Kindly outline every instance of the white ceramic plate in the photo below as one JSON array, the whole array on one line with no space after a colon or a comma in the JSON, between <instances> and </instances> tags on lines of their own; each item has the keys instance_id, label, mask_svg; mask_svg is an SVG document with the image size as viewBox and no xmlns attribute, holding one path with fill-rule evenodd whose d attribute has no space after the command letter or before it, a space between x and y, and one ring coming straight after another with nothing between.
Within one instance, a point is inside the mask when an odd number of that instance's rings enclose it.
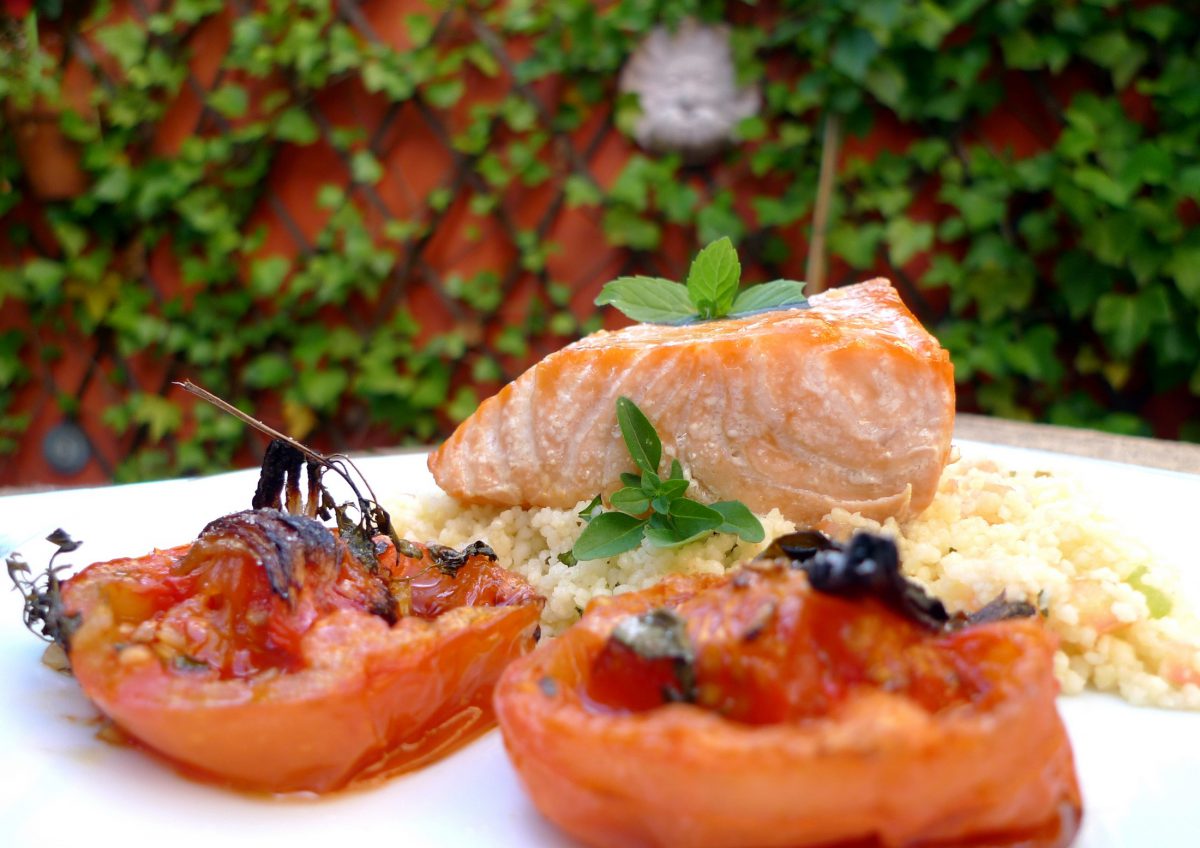
<instances>
[{"instance_id":1,"label":"white ceramic plate","mask_svg":"<svg viewBox=\"0 0 1200 848\"><path fill-rule=\"evenodd\" d=\"M14 591L0 597L0 844L11 845L263 846L265 839L299 848L342 845L461 846L568 846L573 844L542 821L520 791L495 730L438 764L373 789L320 800L275 800L241 795L190 781L136 750L108 745L95 739L94 711L69 677L56 674L39 663L42 647L20 624L20 598ZM1200 784L1200 715L1132 707L1114 697L1093 694L1059 700L1073 743L1085 798L1085 827L1076 844L1082 848L1195 846L1200 843L1196 794ZM42 565L52 549L35 540L61 524L86 545L67 560L80 565L192 540L209 519L249 506L255 472L239 472L209 478L0 498L0 547L14 539L30 563ZM1200 477L1036 452L959 442L965 455L985 455L1014 466L1052 468L1078 474L1112 512L1185 573L1185 594L1200 603L1200 572L1195 543ZM433 489L420 454L365 459L359 466L379 489L421 492Z\"/></svg>"}]
</instances>

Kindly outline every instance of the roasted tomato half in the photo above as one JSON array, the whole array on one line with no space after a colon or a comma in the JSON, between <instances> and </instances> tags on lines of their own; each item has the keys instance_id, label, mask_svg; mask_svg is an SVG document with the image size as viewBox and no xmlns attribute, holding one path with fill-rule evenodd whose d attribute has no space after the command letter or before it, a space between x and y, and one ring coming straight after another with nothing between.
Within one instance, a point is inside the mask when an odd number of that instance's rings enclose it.
<instances>
[{"instance_id":1,"label":"roasted tomato half","mask_svg":"<svg viewBox=\"0 0 1200 848\"><path fill-rule=\"evenodd\" d=\"M71 667L86 695L128 735L191 771L241 788L277 792L304 790L322 792L421 765L478 735L492 724L491 692L502 668L534 647L542 600L525 581L498 566L487 554L467 552L436 562L431 551L413 546L414 557L400 556L386 539L376 539L377 567L368 568L337 535L312 518L257 509L216 520L191 545L91 566L62 586L63 606L79 623L68 644Z\"/></svg>"},{"instance_id":2,"label":"roasted tomato half","mask_svg":"<svg viewBox=\"0 0 1200 848\"><path fill-rule=\"evenodd\" d=\"M1058 846L1070 843L1082 810L1069 741L1055 708L1054 640L1036 619L1022 619L934 631L873 598L850 599L813 591L807 575L782 561L756 563L728 577L674 577L649 590L594 601L578 625L508 668L496 690L496 708L507 750L533 802L545 816L584 842L596 846Z\"/></svg>"}]
</instances>

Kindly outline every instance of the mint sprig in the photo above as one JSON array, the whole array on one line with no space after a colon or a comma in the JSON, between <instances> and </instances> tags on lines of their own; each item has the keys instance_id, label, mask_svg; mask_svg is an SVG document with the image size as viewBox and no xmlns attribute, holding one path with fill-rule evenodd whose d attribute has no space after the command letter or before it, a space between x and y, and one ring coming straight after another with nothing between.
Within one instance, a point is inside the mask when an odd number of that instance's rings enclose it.
<instances>
[{"instance_id":1,"label":"mint sprig","mask_svg":"<svg viewBox=\"0 0 1200 848\"><path fill-rule=\"evenodd\" d=\"M655 547L672 548L697 540L713 532L732 533L752 543L763 541L765 534L763 526L745 505L737 501L727 501L706 505L685 497L689 484L677 459L673 459L666 479L659 475L662 456L661 440L648 418L629 398L623 396L617 399L617 419L625 444L641 474L626 472L621 475L623 486L609 497L612 510L604 511L599 495L579 514L588 523L564 562L568 563L610 557L635 548L645 540Z\"/></svg>"},{"instance_id":2,"label":"mint sprig","mask_svg":"<svg viewBox=\"0 0 1200 848\"><path fill-rule=\"evenodd\" d=\"M727 317L738 317L774 309L807 307L808 303L803 294L804 283L788 280L778 280L750 287L739 292L741 268L737 254L729 238L725 237L711 243L700 251L691 264L685 284L661 278L641 276L621 277L606 284L595 301L597 306L612 305L634 320L645 323L684 324Z\"/></svg>"}]
</instances>

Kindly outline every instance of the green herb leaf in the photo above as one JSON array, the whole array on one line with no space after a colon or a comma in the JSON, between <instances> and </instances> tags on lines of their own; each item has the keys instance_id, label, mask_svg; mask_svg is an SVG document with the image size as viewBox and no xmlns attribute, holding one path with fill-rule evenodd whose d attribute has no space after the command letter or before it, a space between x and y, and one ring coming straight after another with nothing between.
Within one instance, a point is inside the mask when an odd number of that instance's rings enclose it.
<instances>
[{"instance_id":1,"label":"green herb leaf","mask_svg":"<svg viewBox=\"0 0 1200 848\"><path fill-rule=\"evenodd\" d=\"M606 512L594 517L581 534L572 549L572 553L578 561L583 561L610 557L633 549L641 543L645 531L646 521L622 512Z\"/></svg>"},{"instance_id":2,"label":"green herb leaf","mask_svg":"<svg viewBox=\"0 0 1200 848\"><path fill-rule=\"evenodd\" d=\"M679 498L671 503L669 511L671 522L679 532L681 536L689 537L715 530L724 523L724 514L710 507L686 498Z\"/></svg>"},{"instance_id":3,"label":"green herb leaf","mask_svg":"<svg viewBox=\"0 0 1200 848\"><path fill-rule=\"evenodd\" d=\"M639 487L625 487L614 493L610 499L613 508L633 515L637 515L646 512L650 507L650 501L645 492Z\"/></svg>"},{"instance_id":4,"label":"green herb leaf","mask_svg":"<svg viewBox=\"0 0 1200 848\"><path fill-rule=\"evenodd\" d=\"M641 485L641 489L645 493L647 497L655 497L659 492L662 482L658 475L648 471L643 473Z\"/></svg>"},{"instance_id":5,"label":"green herb leaf","mask_svg":"<svg viewBox=\"0 0 1200 848\"><path fill-rule=\"evenodd\" d=\"M618 421L624 440L633 460L644 473L654 475L660 462L662 449L661 442L653 426L633 401L621 395L616 403Z\"/></svg>"},{"instance_id":6,"label":"green herb leaf","mask_svg":"<svg viewBox=\"0 0 1200 848\"><path fill-rule=\"evenodd\" d=\"M670 479L661 481L658 490L658 496L664 498L669 502L673 501L684 495L690 485L687 480L672 477Z\"/></svg>"},{"instance_id":7,"label":"green herb leaf","mask_svg":"<svg viewBox=\"0 0 1200 848\"><path fill-rule=\"evenodd\" d=\"M736 251L727 236L710 244L699 252L690 267L686 286L688 296L702 319L717 318L727 314L735 299L740 281L741 267Z\"/></svg>"},{"instance_id":8,"label":"green herb leaf","mask_svg":"<svg viewBox=\"0 0 1200 848\"><path fill-rule=\"evenodd\" d=\"M606 284L595 301L596 306L613 305L630 318L640 322L674 324L685 323L695 318L696 311L692 304L686 287L681 284L660 278L635 276L618 278Z\"/></svg>"},{"instance_id":9,"label":"green herb leaf","mask_svg":"<svg viewBox=\"0 0 1200 848\"><path fill-rule=\"evenodd\" d=\"M735 316L773 309L789 307L805 307L809 304L803 294L804 283L790 280L776 280L771 282L749 287L738 294L731 309L731 315Z\"/></svg>"},{"instance_id":10,"label":"green herb leaf","mask_svg":"<svg viewBox=\"0 0 1200 848\"><path fill-rule=\"evenodd\" d=\"M596 305L612 305L636 321L676 325L779 308L798 308L808 306L803 294L803 283L787 280L778 280L749 288L738 294L741 268L737 253L727 236L711 243L700 251L692 262L685 285L661 278L640 276L622 277L606 284L595 301Z\"/></svg>"},{"instance_id":11,"label":"green herb leaf","mask_svg":"<svg viewBox=\"0 0 1200 848\"><path fill-rule=\"evenodd\" d=\"M637 488L641 486L641 479L640 475L630 472L622 472L620 478L623 484L627 487L633 487Z\"/></svg>"},{"instance_id":12,"label":"green herb leaf","mask_svg":"<svg viewBox=\"0 0 1200 848\"><path fill-rule=\"evenodd\" d=\"M577 515L585 521L589 522L603 512L602 496L598 495Z\"/></svg>"},{"instance_id":13,"label":"green herb leaf","mask_svg":"<svg viewBox=\"0 0 1200 848\"><path fill-rule=\"evenodd\" d=\"M724 522L717 528L718 532L736 534L747 542L756 543L763 541L765 537L765 531L757 517L740 501L724 501L711 504L710 507L722 515Z\"/></svg>"},{"instance_id":14,"label":"green herb leaf","mask_svg":"<svg viewBox=\"0 0 1200 848\"><path fill-rule=\"evenodd\" d=\"M672 459L671 471L669 480L683 480L684 476L682 467L678 459Z\"/></svg>"},{"instance_id":15,"label":"green herb leaf","mask_svg":"<svg viewBox=\"0 0 1200 848\"><path fill-rule=\"evenodd\" d=\"M683 535L680 530L670 526L665 528L656 528L648 527L645 532L646 540L656 548L665 549L677 548L691 543L711 534L711 529L702 530L688 536Z\"/></svg>"}]
</instances>

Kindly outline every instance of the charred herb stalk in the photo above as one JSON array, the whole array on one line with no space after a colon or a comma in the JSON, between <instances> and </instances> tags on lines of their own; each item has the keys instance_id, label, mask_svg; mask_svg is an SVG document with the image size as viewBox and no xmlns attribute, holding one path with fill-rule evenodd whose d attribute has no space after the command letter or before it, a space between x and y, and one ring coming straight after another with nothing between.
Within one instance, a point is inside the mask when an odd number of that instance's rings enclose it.
<instances>
[{"instance_id":1,"label":"charred herb stalk","mask_svg":"<svg viewBox=\"0 0 1200 848\"><path fill-rule=\"evenodd\" d=\"M62 529L57 529L45 539L58 547L45 570L35 575L18 553L14 552L5 559L9 578L24 597L23 620L27 628L45 641L59 645L65 652L69 652L70 640L80 624L80 616L67 614L62 603L60 573L72 566L68 564L56 564L56 559L62 554L76 551L82 543L74 539Z\"/></svg>"},{"instance_id":2,"label":"charred herb stalk","mask_svg":"<svg viewBox=\"0 0 1200 848\"><path fill-rule=\"evenodd\" d=\"M305 459L308 478L308 497L302 513L327 519L332 513L335 517L339 532L357 559L373 571L379 567L372 539L377 535L387 535L402 555L415 558L422 556L420 547L399 537L386 510L380 505L369 483L349 458L342 454L323 455L269 426L208 391L186 380L176 385L246 423L273 439L264 458L261 476L252 504L255 509L264 506L282 508L285 489L287 512L300 513L299 470ZM322 480L324 471L332 471L348 485L354 496L354 502L336 504Z\"/></svg>"}]
</instances>

